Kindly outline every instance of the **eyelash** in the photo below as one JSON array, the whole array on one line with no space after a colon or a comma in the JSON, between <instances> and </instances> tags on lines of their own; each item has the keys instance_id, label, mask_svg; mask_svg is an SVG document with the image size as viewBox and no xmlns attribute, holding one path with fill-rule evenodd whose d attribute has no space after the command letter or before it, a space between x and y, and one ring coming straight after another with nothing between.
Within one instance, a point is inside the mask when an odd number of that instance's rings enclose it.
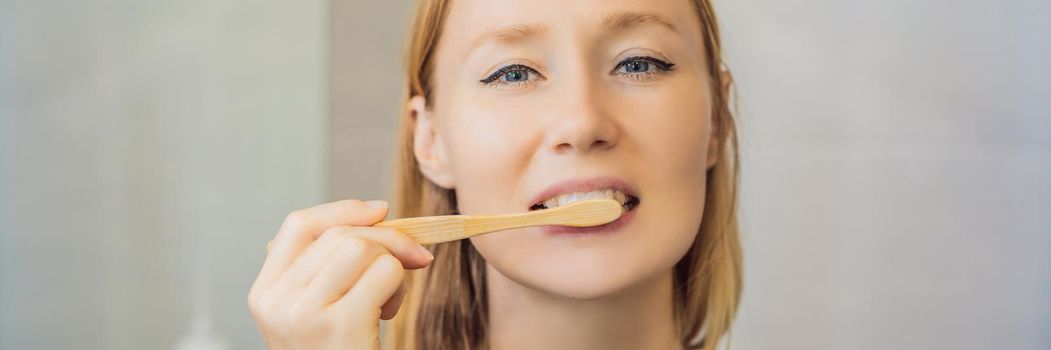
<instances>
[{"instance_id":1,"label":"eyelash","mask_svg":"<svg viewBox=\"0 0 1051 350\"><path fill-rule=\"evenodd\" d=\"M647 81L657 77L657 75L666 73L674 70L675 64L649 56L634 56L623 60L617 64L611 72L611 74L618 74L634 81ZM645 72L638 72L618 73L619 70L627 64L633 62L642 62L656 66L656 71L652 70Z\"/></svg>"},{"instance_id":2,"label":"eyelash","mask_svg":"<svg viewBox=\"0 0 1051 350\"><path fill-rule=\"evenodd\" d=\"M479 81L480 82L486 85L494 85L495 82L507 74L513 72L524 72L529 75L535 74L537 76L542 80L546 79L534 69L521 64L513 64L502 67L485 78ZM495 85L509 85L518 86L532 82L534 80L525 80L527 81L515 82L501 82L495 83Z\"/></svg>"},{"instance_id":3,"label":"eyelash","mask_svg":"<svg viewBox=\"0 0 1051 350\"><path fill-rule=\"evenodd\" d=\"M675 64L649 56L634 56L625 59L619 62L610 73L626 77L627 79L635 81L644 81L653 79L659 74L663 74L674 70ZM498 80L507 74L513 72L524 72L529 75L535 75L541 80L546 80L545 77L534 69L521 64L513 64L502 67L485 78L478 81L486 85L513 87L517 87L536 82L532 79L524 81L514 82L499 82ZM639 61L654 65L657 71L618 73L616 72L628 63Z\"/></svg>"}]
</instances>

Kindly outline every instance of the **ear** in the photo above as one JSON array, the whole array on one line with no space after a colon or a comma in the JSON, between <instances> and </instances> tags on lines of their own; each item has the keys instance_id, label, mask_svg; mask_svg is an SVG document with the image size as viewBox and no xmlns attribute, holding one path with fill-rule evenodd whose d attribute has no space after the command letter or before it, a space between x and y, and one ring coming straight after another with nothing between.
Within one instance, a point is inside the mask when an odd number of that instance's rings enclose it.
<instances>
[{"instance_id":1,"label":"ear","mask_svg":"<svg viewBox=\"0 0 1051 350\"><path fill-rule=\"evenodd\" d=\"M414 120L413 151L420 170L425 177L435 184L443 188L450 189L454 187L453 177L449 169L447 153L441 136L438 132L435 121L427 108L426 99L421 96L415 96L410 99L408 107Z\"/></svg>"},{"instance_id":2,"label":"ear","mask_svg":"<svg viewBox=\"0 0 1051 350\"><path fill-rule=\"evenodd\" d=\"M709 139L709 143L707 159L707 166L709 169L716 165L724 143L720 137L718 131L720 126L719 123L719 114L713 114L712 117ZM720 88L726 104L730 103L731 94L731 89L733 81L732 75L724 65L720 70ZM723 108L729 108L729 105Z\"/></svg>"}]
</instances>

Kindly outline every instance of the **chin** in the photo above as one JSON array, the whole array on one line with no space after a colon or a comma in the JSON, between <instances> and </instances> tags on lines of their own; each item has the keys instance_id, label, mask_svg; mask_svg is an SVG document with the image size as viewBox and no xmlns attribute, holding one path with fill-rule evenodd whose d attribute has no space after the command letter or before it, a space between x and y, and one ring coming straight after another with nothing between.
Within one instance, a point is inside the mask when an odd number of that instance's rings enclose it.
<instances>
[{"instance_id":1,"label":"chin","mask_svg":"<svg viewBox=\"0 0 1051 350\"><path fill-rule=\"evenodd\" d=\"M545 276L535 276L523 278L515 278L509 277L512 281L536 292L560 298L576 300L596 300L614 296L631 287L637 279L625 278L625 276L591 276L587 278L581 278L575 275L549 274Z\"/></svg>"},{"instance_id":2,"label":"chin","mask_svg":"<svg viewBox=\"0 0 1051 350\"><path fill-rule=\"evenodd\" d=\"M611 297L619 294L637 284L632 282L636 279L620 278L607 278L601 275L597 278L587 279L583 280L574 276L567 278L548 278L537 281L530 288L543 293L567 299L578 300L597 300Z\"/></svg>"},{"instance_id":3,"label":"chin","mask_svg":"<svg viewBox=\"0 0 1051 350\"><path fill-rule=\"evenodd\" d=\"M614 296L650 280L666 268L654 265L652 261L641 261L619 254L610 254L605 257L578 251L577 254L540 254L525 262L508 266L504 266L498 262L489 266L514 283L540 293L573 300L594 300Z\"/></svg>"}]
</instances>

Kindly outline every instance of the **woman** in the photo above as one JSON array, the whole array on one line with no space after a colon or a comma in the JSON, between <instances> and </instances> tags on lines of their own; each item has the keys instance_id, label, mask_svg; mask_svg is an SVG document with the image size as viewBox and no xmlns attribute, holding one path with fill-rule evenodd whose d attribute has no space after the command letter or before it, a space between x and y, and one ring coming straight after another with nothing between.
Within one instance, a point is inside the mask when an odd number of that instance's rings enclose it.
<instances>
[{"instance_id":1,"label":"woman","mask_svg":"<svg viewBox=\"0 0 1051 350\"><path fill-rule=\"evenodd\" d=\"M269 254L249 294L249 306L270 349L380 349L463 349L714 349L729 331L741 291L741 259L736 220L736 133L728 102L731 77L722 64L717 22L708 0L565 1L423 0L419 5L408 53L406 111L402 119L396 216L403 217L451 214L504 214L539 209L594 195L620 199L626 211L616 222L592 228L539 227L494 233L424 248L397 230L369 227L387 218L387 202L345 200L290 213L270 246ZM379 339L379 321L397 316L382 343Z\"/></svg>"}]
</instances>

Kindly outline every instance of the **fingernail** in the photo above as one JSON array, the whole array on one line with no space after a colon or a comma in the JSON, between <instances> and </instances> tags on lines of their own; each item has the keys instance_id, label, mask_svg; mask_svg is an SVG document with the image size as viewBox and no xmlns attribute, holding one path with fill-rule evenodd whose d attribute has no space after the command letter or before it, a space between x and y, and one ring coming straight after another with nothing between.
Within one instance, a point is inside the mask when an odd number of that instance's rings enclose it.
<instances>
[{"instance_id":1,"label":"fingernail","mask_svg":"<svg viewBox=\"0 0 1051 350\"><path fill-rule=\"evenodd\" d=\"M370 200L372 201L368 201L364 202L365 206L366 206L373 209L380 209L387 208L389 204L388 203L387 201L381 200Z\"/></svg>"},{"instance_id":2,"label":"fingernail","mask_svg":"<svg viewBox=\"0 0 1051 350\"><path fill-rule=\"evenodd\" d=\"M422 246L418 246L417 250L418 250L421 255L429 260L433 260L434 258L433 254L427 249L426 248Z\"/></svg>"}]
</instances>

